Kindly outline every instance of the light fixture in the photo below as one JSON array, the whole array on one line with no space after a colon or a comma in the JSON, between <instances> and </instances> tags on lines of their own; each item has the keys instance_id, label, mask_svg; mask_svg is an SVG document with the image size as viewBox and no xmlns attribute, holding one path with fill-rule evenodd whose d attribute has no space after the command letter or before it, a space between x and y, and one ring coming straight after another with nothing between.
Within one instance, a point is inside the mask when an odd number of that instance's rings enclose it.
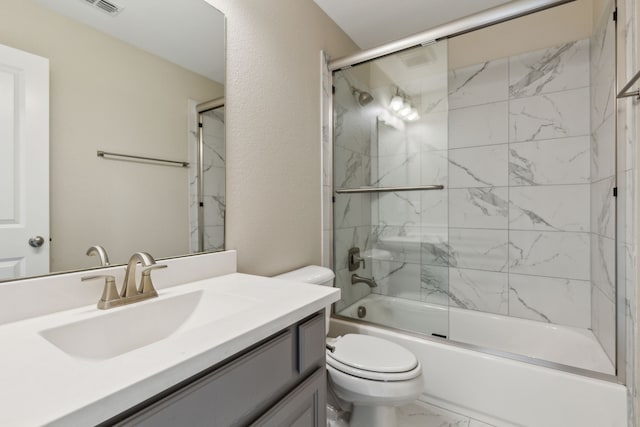
<instances>
[{"instance_id":1,"label":"light fixture","mask_svg":"<svg viewBox=\"0 0 640 427\"><path fill-rule=\"evenodd\" d=\"M407 101L405 101L402 108L398 111L398 115L402 117L402 118L406 118L411 112L412 111L412 107L410 103Z\"/></svg>"},{"instance_id":2,"label":"light fixture","mask_svg":"<svg viewBox=\"0 0 640 427\"><path fill-rule=\"evenodd\" d=\"M400 110L403 106L404 101L403 101L402 97L397 94L391 99L391 100L389 105L392 111L396 112Z\"/></svg>"},{"instance_id":3,"label":"light fixture","mask_svg":"<svg viewBox=\"0 0 640 427\"><path fill-rule=\"evenodd\" d=\"M408 96L398 88L396 88L396 93L392 97L389 103L389 109L391 113L393 113L394 118L401 121L405 120L408 121L414 121L420 118L419 114L416 108L412 105ZM385 119L385 124L387 121Z\"/></svg>"},{"instance_id":4,"label":"light fixture","mask_svg":"<svg viewBox=\"0 0 640 427\"><path fill-rule=\"evenodd\" d=\"M415 121L419 119L420 117L418 112L416 108L412 108L410 113L407 115L406 119L409 121Z\"/></svg>"}]
</instances>

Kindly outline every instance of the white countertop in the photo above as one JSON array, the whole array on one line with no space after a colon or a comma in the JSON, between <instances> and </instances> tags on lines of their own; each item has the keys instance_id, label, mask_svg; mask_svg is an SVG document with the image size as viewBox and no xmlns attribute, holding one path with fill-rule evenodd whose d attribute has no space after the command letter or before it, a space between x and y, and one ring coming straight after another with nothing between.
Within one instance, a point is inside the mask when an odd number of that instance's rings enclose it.
<instances>
[{"instance_id":1,"label":"white countertop","mask_svg":"<svg viewBox=\"0 0 640 427\"><path fill-rule=\"evenodd\" d=\"M0 426L63 425L93 425L106 420L244 349L338 300L340 296L339 289L234 273L160 290L158 300L201 289L211 292L239 297L252 301L252 306L243 312L173 334L164 339L121 355L102 360L77 358L69 355L42 337L40 331L125 309L121 307L110 310L97 310L94 304L7 324L0 326L0 367ZM153 303L153 299L136 304Z\"/></svg>"}]
</instances>

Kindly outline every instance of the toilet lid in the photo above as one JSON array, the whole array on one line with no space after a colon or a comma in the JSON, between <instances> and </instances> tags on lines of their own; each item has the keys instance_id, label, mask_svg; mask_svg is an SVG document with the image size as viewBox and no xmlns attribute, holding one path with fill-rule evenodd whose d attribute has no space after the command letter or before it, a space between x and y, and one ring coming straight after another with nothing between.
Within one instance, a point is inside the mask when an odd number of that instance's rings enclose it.
<instances>
[{"instance_id":1,"label":"toilet lid","mask_svg":"<svg viewBox=\"0 0 640 427\"><path fill-rule=\"evenodd\" d=\"M366 335L356 334L348 334L336 340L334 344L335 350L332 352L327 351L327 356L345 365L359 369L369 371L385 373L397 373L410 371L417 367L418 362L414 355L406 349L396 344L386 340Z\"/></svg>"}]
</instances>

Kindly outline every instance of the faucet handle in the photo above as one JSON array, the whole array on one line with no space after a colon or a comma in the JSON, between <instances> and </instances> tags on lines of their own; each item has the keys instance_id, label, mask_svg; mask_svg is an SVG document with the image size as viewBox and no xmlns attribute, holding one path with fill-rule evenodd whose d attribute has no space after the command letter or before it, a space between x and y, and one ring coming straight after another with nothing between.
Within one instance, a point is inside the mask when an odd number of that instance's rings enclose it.
<instances>
[{"instance_id":1,"label":"faucet handle","mask_svg":"<svg viewBox=\"0 0 640 427\"><path fill-rule=\"evenodd\" d=\"M85 276L81 277L81 281L96 280L94 279L105 278L105 283L102 296L98 304L98 308L102 309L107 308L107 303L120 299L120 296L117 290L115 282L115 277L111 275L93 275L89 276Z\"/></svg>"},{"instance_id":2,"label":"faucet handle","mask_svg":"<svg viewBox=\"0 0 640 427\"><path fill-rule=\"evenodd\" d=\"M166 268L168 266L165 264L155 264L143 270L142 273L141 282L139 292L143 294L151 293L157 295L157 293L153 285L151 278L151 270Z\"/></svg>"},{"instance_id":3,"label":"faucet handle","mask_svg":"<svg viewBox=\"0 0 640 427\"><path fill-rule=\"evenodd\" d=\"M351 247L348 252L348 263L349 271L355 271L359 268L361 263L363 268L366 268L365 259L360 256L360 249L357 247Z\"/></svg>"}]
</instances>

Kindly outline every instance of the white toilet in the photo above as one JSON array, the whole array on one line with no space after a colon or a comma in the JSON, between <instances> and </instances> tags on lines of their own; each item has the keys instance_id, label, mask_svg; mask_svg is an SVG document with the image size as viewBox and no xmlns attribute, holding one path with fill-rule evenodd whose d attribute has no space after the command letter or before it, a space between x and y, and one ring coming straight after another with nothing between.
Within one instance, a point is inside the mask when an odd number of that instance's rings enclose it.
<instances>
[{"instance_id":1,"label":"white toilet","mask_svg":"<svg viewBox=\"0 0 640 427\"><path fill-rule=\"evenodd\" d=\"M393 427L397 425L395 407L414 401L420 396L423 387L422 370L419 362L411 352L395 343L368 335L356 334L349 334L336 338L327 338L327 344L332 350L327 349L326 356L329 385L338 397L354 404L350 423L351 427ZM274 277L280 279L329 286L333 286L334 273L328 268L316 266L308 266ZM327 319L326 330L328 334L330 307L327 307Z\"/></svg>"}]
</instances>

